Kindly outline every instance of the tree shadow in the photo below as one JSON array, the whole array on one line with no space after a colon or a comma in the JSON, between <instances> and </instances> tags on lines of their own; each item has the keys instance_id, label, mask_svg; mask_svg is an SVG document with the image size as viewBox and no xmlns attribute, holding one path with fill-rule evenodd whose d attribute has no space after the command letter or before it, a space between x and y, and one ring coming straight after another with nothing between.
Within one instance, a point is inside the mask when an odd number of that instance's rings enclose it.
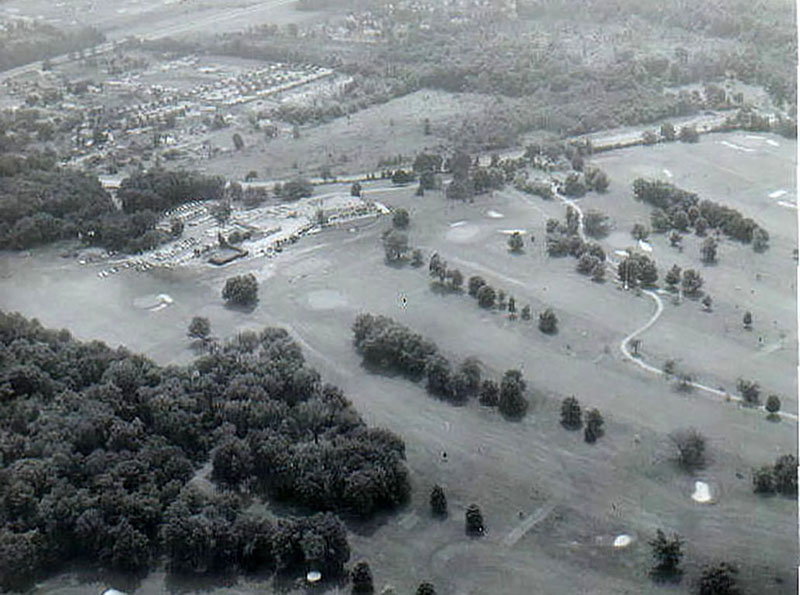
<instances>
[{"instance_id":1,"label":"tree shadow","mask_svg":"<svg viewBox=\"0 0 800 595\"><path fill-rule=\"evenodd\" d=\"M339 517L344 523L349 531L361 537L372 537L377 530L387 525L402 513L414 512L411 506L411 500L409 496L405 501L394 508L388 509L384 509L374 512L370 518L363 518L353 514L339 513Z\"/></svg>"},{"instance_id":2,"label":"tree shadow","mask_svg":"<svg viewBox=\"0 0 800 595\"><path fill-rule=\"evenodd\" d=\"M388 259L384 258L385 265L391 268L398 269L402 269L409 265L410 260L406 258L392 259Z\"/></svg>"},{"instance_id":3,"label":"tree shadow","mask_svg":"<svg viewBox=\"0 0 800 595\"><path fill-rule=\"evenodd\" d=\"M658 569L652 569L649 574L652 581L660 585L678 585L682 582L683 576L683 571L679 569L671 571Z\"/></svg>"},{"instance_id":4,"label":"tree shadow","mask_svg":"<svg viewBox=\"0 0 800 595\"><path fill-rule=\"evenodd\" d=\"M225 303L225 308L230 311L239 312L247 314L251 314L255 310L261 300L257 300L251 303L245 304L240 304L234 303L229 301Z\"/></svg>"},{"instance_id":5,"label":"tree shadow","mask_svg":"<svg viewBox=\"0 0 800 595\"><path fill-rule=\"evenodd\" d=\"M165 586L168 592L172 594L184 594L210 592L224 588L231 588L235 586L238 580L238 574L231 571L221 572L223 573L196 574L172 572L168 572L165 579Z\"/></svg>"}]
</instances>

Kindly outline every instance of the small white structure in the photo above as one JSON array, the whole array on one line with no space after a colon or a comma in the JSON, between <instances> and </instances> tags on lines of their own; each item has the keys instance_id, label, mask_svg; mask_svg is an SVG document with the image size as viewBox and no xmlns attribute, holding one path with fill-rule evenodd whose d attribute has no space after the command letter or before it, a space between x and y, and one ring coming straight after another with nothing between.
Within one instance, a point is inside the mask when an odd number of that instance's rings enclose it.
<instances>
[{"instance_id":1,"label":"small white structure","mask_svg":"<svg viewBox=\"0 0 800 595\"><path fill-rule=\"evenodd\" d=\"M105 590L102 595L127 595L127 594L121 591L111 588L106 590Z\"/></svg>"},{"instance_id":2,"label":"small white structure","mask_svg":"<svg viewBox=\"0 0 800 595\"><path fill-rule=\"evenodd\" d=\"M695 489L691 497L696 502L705 504L713 502L710 486L706 483L701 481L696 481L694 485Z\"/></svg>"},{"instance_id":3,"label":"small white structure","mask_svg":"<svg viewBox=\"0 0 800 595\"><path fill-rule=\"evenodd\" d=\"M306 579L308 583L314 584L320 581L322 577L321 572L314 570L307 572Z\"/></svg>"},{"instance_id":4,"label":"small white structure","mask_svg":"<svg viewBox=\"0 0 800 595\"><path fill-rule=\"evenodd\" d=\"M631 536L626 534L619 534L615 539L613 543L613 548L624 548L630 545L633 540Z\"/></svg>"}]
</instances>

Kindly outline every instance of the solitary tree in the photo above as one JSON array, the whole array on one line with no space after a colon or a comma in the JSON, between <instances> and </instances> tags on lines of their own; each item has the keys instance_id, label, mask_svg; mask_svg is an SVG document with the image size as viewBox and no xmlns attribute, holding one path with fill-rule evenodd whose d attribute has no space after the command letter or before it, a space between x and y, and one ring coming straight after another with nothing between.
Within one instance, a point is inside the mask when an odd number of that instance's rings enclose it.
<instances>
[{"instance_id":1,"label":"solitary tree","mask_svg":"<svg viewBox=\"0 0 800 595\"><path fill-rule=\"evenodd\" d=\"M483 285L477 292L477 296L479 305L483 308L489 309L494 307L496 298L496 292L492 287L487 285Z\"/></svg>"},{"instance_id":2,"label":"solitary tree","mask_svg":"<svg viewBox=\"0 0 800 595\"><path fill-rule=\"evenodd\" d=\"M516 301L514 297L510 296L508 300L508 306L509 318L516 319Z\"/></svg>"},{"instance_id":3,"label":"solitary tree","mask_svg":"<svg viewBox=\"0 0 800 595\"><path fill-rule=\"evenodd\" d=\"M412 253L412 258L411 262L412 266L417 267L421 267L424 263L424 259L422 251L419 249L414 249Z\"/></svg>"},{"instance_id":4,"label":"solitary tree","mask_svg":"<svg viewBox=\"0 0 800 595\"><path fill-rule=\"evenodd\" d=\"M361 197L362 191L362 187L360 183L361 182L355 181L351 186L350 192L351 196L357 197Z\"/></svg>"},{"instance_id":5,"label":"solitary tree","mask_svg":"<svg viewBox=\"0 0 800 595\"><path fill-rule=\"evenodd\" d=\"M705 457L706 441L705 437L693 428L689 428L676 431L670 434L670 439L676 447L678 451L678 463L685 469L690 470L701 467L705 464Z\"/></svg>"},{"instance_id":6,"label":"solitary tree","mask_svg":"<svg viewBox=\"0 0 800 595\"><path fill-rule=\"evenodd\" d=\"M475 504L470 504L467 509L465 514L466 530L469 535L482 535L485 530L483 517L480 508Z\"/></svg>"},{"instance_id":7,"label":"solitary tree","mask_svg":"<svg viewBox=\"0 0 800 595\"><path fill-rule=\"evenodd\" d=\"M781 401L777 395L772 394L767 398L765 408L771 418L777 417L777 413L779 412L781 405Z\"/></svg>"},{"instance_id":8,"label":"solitary tree","mask_svg":"<svg viewBox=\"0 0 800 595\"><path fill-rule=\"evenodd\" d=\"M664 280L670 290L674 291L679 283L681 282L681 268L675 264L669 269L665 275Z\"/></svg>"},{"instance_id":9,"label":"solitary tree","mask_svg":"<svg viewBox=\"0 0 800 595\"><path fill-rule=\"evenodd\" d=\"M751 330L752 328L752 322L753 318L751 313L750 311L746 311L743 317L743 325L746 330Z\"/></svg>"},{"instance_id":10,"label":"solitary tree","mask_svg":"<svg viewBox=\"0 0 800 595\"><path fill-rule=\"evenodd\" d=\"M754 471L753 476L753 482L754 492L760 494L770 494L774 493L775 489L773 474L773 467L769 465L766 465Z\"/></svg>"},{"instance_id":11,"label":"solitary tree","mask_svg":"<svg viewBox=\"0 0 800 595\"><path fill-rule=\"evenodd\" d=\"M527 304L521 309L520 316L523 320L528 321L532 318L532 314L530 305Z\"/></svg>"},{"instance_id":12,"label":"solitary tree","mask_svg":"<svg viewBox=\"0 0 800 595\"><path fill-rule=\"evenodd\" d=\"M403 208L399 208L394 211L392 219L393 226L398 229L405 229L409 226L410 218L408 211Z\"/></svg>"},{"instance_id":13,"label":"solitary tree","mask_svg":"<svg viewBox=\"0 0 800 595\"><path fill-rule=\"evenodd\" d=\"M432 489L429 500L431 509L433 515L441 517L447 515L447 500L443 488L436 484Z\"/></svg>"},{"instance_id":14,"label":"solitary tree","mask_svg":"<svg viewBox=\"0 0 800 595\"><path fill-rule=\"evenodd\" d=\"M208 318L196 316L192 318L191 322L188 328L188 336L203 341L207 340L211 331L211 327Z\"/></svg>"},{"instance_id":15,"label":"solitary tree","mask_svg":"<svg viewBox=\"0 0 800 595\"><path fill-rule=\"evenodd\" d=\"M578 401L574 396L566 397L562 402L561 411L561 424L568 429L576 429L580 428L582 424L581 415L581 408Z\"/></svg>"},{"instance_id":16,"label":"solitary tree","mask_svg":"<svg viewBox=\"0 0 800 595\"><path fill-rule=\"evenodd\" d=\"M660 574L675 574L680 572L679 565L683 556L682 548L683 542L678 535L674 533L671 539L668 539L662 530L658 529L655 538L649 541L652 551L652 556L654 561L653 572Z\"/></svg>"},{"instance_id":17,"label":"solitary tree","mask_svg":"<svg viewBox=\"0 0 800 595\"><path fill-rule=\"evenodd\" d=\"M416 595L436 595L436 591L432 583L424 582L419 585L416 592Z\"/></svg>"},{"instance_id":18,"label":"solitary tree","mask_svg":"<svg viewBox=\"0 0 800 595\"><path fill-rule=\"evenodd\" d=\"M712 301L713 301L710 295L705 295L705 296L702 300L702 306L703 304L705 310L709 312L711 311L712 307Z\"/></svg>"},{"instance_id":19,"label":"solitary tree","mask_svg":"<svg viewBox=\"0 0 800 595\"><path fill-rule=\"evenodd\" d=\"M705 239L701 248L702 260L705 264L712 264L716 262L717 258L717 241L713 237L709 237Z\"/></svg>"},{"instance_id":20,"label":"solitary tree","mask_svg":"<svg viewBox=\"0 0 800 595\"><path fill-rule=\"evenodd\" d=\"M586 425L584 431L584 437L586 442L590 443L594 443L598 438L602 436L604 432L602 427L604 423L604 419L598 409L594 408L586 413Z\"/></svg>"},{"instance_id":21,"label":"solitary tree","mask_svg":"<svg viewBox=\"0 0 800 595\"><path fill-rule=\"evenodd\" d=\"M471 296L476 297L480 289L485 285L486 285L486 281L482 277L478 276L471 276L468 282L468 294Z\"/></svg>"},{"instance_id":22,"label":"solitary tree","mask_svg":"<svg viewBox=\"0 0 800 595\"><path fill-rule=\"evenodd\" d=\"M240 134L236 132L233 136L233 142L236 150L239 151L243 149L244 147L244 142Z\"/></svg>"},{"instance_id":23,"label":"solitary tree","mask_svg":"<svg viewBox=\"0 0 800 595\"><path fill-rule=\"evenodd\" d=\"M693 269L688 269L683 272L682 286L685 294L694 295L698 294L703 284L703 279L697 271Z\"/></svg>"},{"instance_id":24,"label":"solitary tree","mask_svg":"<svg viewBox=\"0 0 800 595\"><path fill-rule=\"evenodd\" d=\"M452 291L460 291L462 287L463 283L463 276L459 269L451 269L447 271L446 276L448 280L448 288Z\"/></svg>"},{"instance_id":25,"label":"solitary tree","mask_svg":"<svg viewBox=\"0 0 800 595\"><path fill-rule=\"evenodd\" d=\"M739 595L740 592L736 580L737 569L733 565L723 562L722 563L704 568L699 581L699 595Z\"/></svg>"},{"instance_id":26,"label":"solitary tree","mask_svg":"<svg viewBox=\"0 0 800 595\"><path fill-rule=\"evenodd\" d=\"M696 129L693 125L685 125L680 130L679 137L682 142L695 143L699 141L699 135Z\"/></svg>"},{"instance_id":27,"label":"solitary tree","mask_svg":"<svg viewBox=\"0 0 800 595\"><path fill-rule=\"evenodd\" d=\"M646 226L640 223L636 223L633 227L631 233L635 240L646 240L649 235L649 231Z\"/></svg>"},{"instance_id":28,"label":"solitary tree","mask_svg":"<svg viewBox=\"0 0 800 595\"><path fill-rule=\"evenodd\" d=\"M524 246L524 242L520 233L515 231L511 235L508 239L509 250L514 253L518 253L521 252Z\"/></svg>"},{"instance_id":29,"label":"solitary tree","mask_svg":"<svg viewBox=\"0 0 800 595\"><path fill-rule=\"evenodd\" d=\"M351 571L352 593L357 594L370 594L374 592L373 576L369 564L365 561L360 561L356 563Z\"/></svg>"},{"instance_id":30,"label":"solitary tree","mask_svg":"<svg viewBox=\"0 0 800 595\"><path fill-rule=\"evenodd\" d=\"M257 301L258 285L256 278L253 274L246 274L227 279L221 295L225 301L237 305L251 305Z\"/></svg>"},{"instance_id":31,"label":"solitary tree","mask_svg":"<svg viewBox=\"0 0 800 595\"><path fill-rule=\"evenodd\" d=\"M520 371L512 369L506 371L501 382L499 400L499 409L503 415L514 418L521 417L527 411L528 403L524 396L526 384Z\"/></svg>"},{"instance_id":32,"label":"solitary tree","mask_svg":"<svg viewBox=\"0 0 800 595\"><path fill-rule=\"evenodd\" d=\"M386 260L392 262L402 259L407 253L409 249L408 237L405 233L395 230L391 230L383 236L383 243L385 252Z\"/></svg>"},{"instance_id":33,"label":"solitary tree","mask_svg":"<svg viewBox=\"0 0 800 595\"><path fill-rule=\"evenodd\" d=\"M538 324L540 331L546 334L554 334L557 332L558 322L558 318L552 309L548 308L539 315L539 324Z\"/></svg>"},{"instance_id":34,"label":"solitary tree","mask_svg":"<svg viewBox=\"0 0 800 595\"><path fill-rule=\"evenodd\" d=\"M737 391L741 394L744 401L749 405L754 405L758 404L760 395L760 385L755 381L739 378L737 381Z\"/></svg>"}]
</instances>

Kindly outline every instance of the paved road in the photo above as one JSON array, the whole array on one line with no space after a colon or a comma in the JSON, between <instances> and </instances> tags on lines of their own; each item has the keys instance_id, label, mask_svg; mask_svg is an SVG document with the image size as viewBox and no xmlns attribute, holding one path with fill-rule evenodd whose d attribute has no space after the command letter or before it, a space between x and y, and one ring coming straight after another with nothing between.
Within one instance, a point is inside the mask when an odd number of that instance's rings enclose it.
<instances>
[{"instance_id":1,"label":"paved road","mask_svg":"<svg viewBox=\"0 0 800 595\"><path fill-rule=\"evenodd\" d=\"M647 372L663 376L663 370L647 363L639 356L634 356L630 351L629 346L630 342L649 329L658 321L664 309L663 302L658 294L650 290L642 290L643 294L647 296L655 302L656 310L647 322L630 333L620 342L619 348L625 358ZM743 399L719 389L696 382L689 382L690 387L723 400L723 402L729 401L741 404ZM586 241L583 223L583 212L575 201L555 192L555 194L562 202L576 210L579 222L578 231L582 240ZM614 280L617 281L617 267L619 263L612 258L607 257L607 266L614 275ZM800 419L797 415L786 412L778 412L777 415L784 419L796 422ZM764 406L747 407L748 411L758 412L760 414L767 413Z\"/></svg>"}]
</instances>

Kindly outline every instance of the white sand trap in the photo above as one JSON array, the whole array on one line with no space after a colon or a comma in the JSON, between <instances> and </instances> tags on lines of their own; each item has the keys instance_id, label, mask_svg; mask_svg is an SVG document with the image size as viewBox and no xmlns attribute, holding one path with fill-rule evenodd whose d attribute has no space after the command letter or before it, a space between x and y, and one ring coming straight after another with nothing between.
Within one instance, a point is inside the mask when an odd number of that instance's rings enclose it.
<instances>
[{"instance_id":1,"label":"white sand trap","mask_svg":"<svg viewBox=\"0 0 800 595\"><path fill-rule=\"evenodd\" d=\"M339 291L325 289L311 292L307 296L309 306L314 310L326 310L340 308L347 305L347 300Z\"/></svg>"},{"instance_id":2,"label":"white sand trap","mask_svg":"<svg viewBox=\"0 0 800 595\"><path fill-rule=\"evenodd\" d=\"M699 503L709 503L713 502L711 491L709 486L707 483L700 481L695 481L695 488L694 492L691 497L695 501Z\"/></svg>"},{"instance_id":3,"label":"white sand trap","mask_svg":"<svg viewBox=\"0 0 800 595\"><path fill-rule=\"evenodd\" d=\"M623 548L629 546L633 540L631 536L626 534L619 534L615 539L613 543L613 547L618 548Z\"/></svg>"},{"instance_id":4,"label":"white sand trap","mask_svg":"<svg viewBox=\"0 0 800 595\"><path fill-rule=\"evenodd\" d=\"M628 251L624 250L615 250L614 253L616 255L626 257L629 255Z\"/></svg>"},{"instance_id":5,"label":"white sand trap","mask_svg":"<svg viewBox=\"0 0 800 595\"><path fill-rule=\"evenodd\" d=\"M779 198L787 194L787 190L778 190L768 194L769 198L776 199L774 198Z\"/></svg>"},{"instance_id":6,"label":"white sand trap","mask_svg":"<svg viewBox=\"0 0 800 595\"><path fill-rule=\"evenodd\" d=\"M749 135L748 134L745 138L753 140L765 140L765 137L761 136Z\"/></svg>"},{"instance_id":7,"label":"white sand trap","mask_svg":"<svg viewBox=\"0 0 800 595\"><path fill-rule=\"evenodd\" d=\"M155 295L151 294L134 299L133 303L135 307L152 311L157 311L167 307L174 302L173 298L167 294L161 294Z\"/></svg>"},{"instance_id":8,"label":"white sand trap","mask_svg":"<svg viewBox=\"0 0 800 595\"><path fill-rule=\"evenodd\" d=\"M649 253L653 251L652 247L649 243L642 240L639 240L638 245L639 243L639 248L644 251Z\"/></svg>"},{"instance_id":9,"label":"white sand trap","mask_svg":"<svg viewBox=\"0 0 800 595\"><path fill-rule=\"evenodd\" d=\"M468 222L464 221L456 221L458 222L451 223L450 226L452 228L459 227L464 225Z\"/></svg>"},{"instance_id":10,"label":"white sand trap","mask_svg":"<svg viewBox=\"0 0 800 595\"><path fill-rule=\"evenodd\" d=\"M778 201L777 204L784 207L789 208L796 209L798 208L796 204L794 203L789 202L785 201Z\"/></svg>"},{"instance_id":11,"label":"white sand trap","mask_svg":"<svg viewBox=\"0 0 800 595\"><path fill-rule=\"evenodd\" d=\"M768 144L775 147L779 147L781 145L776 141L771 139L767 139L766 142Z\"/></svg>"},{"instance_id":12,"label":"white sand trap","mask_svg":"<svg viewBox=\"0 0 800 595\"><path fill-rule=\"evenodd\" d=\"M719 143L730 148L744 152L754 152L754 149L743 147L739 145L726 141L722 141Z\"/></svg>"},{"instance_id":13,"label":"white sand trap","mask_svg":"<svg viewBox=\"0 0 800 595\"><path fill-rule=\"evenodd\" d=\"M446 240L457 243L462 243L467 242L475 238L478 234L479 230L475 225L469 224L465 224L465 225L450 229L445 235Z\"/></svg>"},{"instance_id":14,"label":"white sand trap","mask_svg":"<svg viewBox=\"0 0 800 595\"><path fill-rule=\"evenodd\" d=\"M500 218L504 218L504 214L494 210L487 210L486 215L490 218L498 219Z\"/></svg>"},{"instance_id":15,"label":"white sand trap","mask_svg":"<svg viewBox=\"0 0 800 595\"><path fill-rule=\"evenodd\" d=\"M518 233L521 235L527 234L525 229L505 229L503 230L498 230L500 234L501 233L507 235L512 235L516 233Z\"/></svg>"},{"instance_id":16,"label":"white sand trap","mask_svg":"<svg viewBox=\"0 0 800 595\"><path fill-rule=\"evenodd\" d=\"M668 177L672 179L673 175L671 171L667 169L663 169L663 173Z\"/></svg>"},{"instance_id":17,"label":"white sand trap","mask_svg":"<svg viewBox=\"0 0 800 595\"><path fill-rule=\"evenodd\" d=\"M321 573L318 571L309 571L307 574L306 578L307 582L314 584L320 581L322 577Z\"/></svg>"}]
</instances>

